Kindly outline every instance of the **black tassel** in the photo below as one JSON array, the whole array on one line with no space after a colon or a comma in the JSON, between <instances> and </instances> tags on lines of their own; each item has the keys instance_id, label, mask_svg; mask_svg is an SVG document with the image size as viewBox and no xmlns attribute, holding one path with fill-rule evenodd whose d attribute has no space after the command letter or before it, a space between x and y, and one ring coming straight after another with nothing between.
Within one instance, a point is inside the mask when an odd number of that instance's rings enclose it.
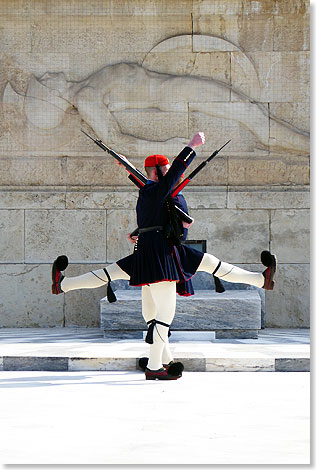
<instances>
[{"instance_id":1,"label":"black tassel","mask_svg":"<svg viewBox=\"0 0 316 470\"><path fill-rule=\"evenodd\" d=\"M147 334L145 340L145 342L149 344L153 344L153 331L155 323L155 321L153 320L148 328Z\"/></svg>"},{"instance_id":2,"label":"black tassel","mask_svg":"<svg viewBox=\"0 0 316 470\"><path fill-rule=\"evenodd\" d=\"M115 295L111 286L111 279L109 274L105 267L103 270L105 273L108 279L107 292L107 299L109 303L112 303L116 301L117 299Z\"/></svg>"},{"instance_id":3,"label":"black tassel","mask_svg":"<svg viewBox=\"0 0 316 470\"><path fill-rule=\"evenodd\" d=\"M225 289L222 283L218 277L214 276L213 275L215 286L215 291L219 293L221 293L225 292Z\"/></svg>"},{"instance_id":4,"label":"black tassel","mask_svg":"<svg viewBox=\"0 0 316 470\"><path fill-rule=\"evenodd\" d=\"M107 286L107 298L109 303L112 303L117 301L117 299L111 286L110 281Z\"/></svg>"}]
</instances>

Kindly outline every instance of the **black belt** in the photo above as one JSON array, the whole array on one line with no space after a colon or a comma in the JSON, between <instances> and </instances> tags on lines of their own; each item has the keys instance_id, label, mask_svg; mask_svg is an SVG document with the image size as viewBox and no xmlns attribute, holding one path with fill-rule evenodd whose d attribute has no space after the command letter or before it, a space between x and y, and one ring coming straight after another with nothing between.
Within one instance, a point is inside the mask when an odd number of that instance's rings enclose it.
<instances>
[{"instance_id":1,"label":"black belt","mask_svg":"<svg viewBox=\"0 0 316 470\"><path fill-rule=\"evenodd\" d=\"M139 228L139 234L148 232L153 231L161 231L163 230L163 226L151 226L153 227Z\"/></svg>"}]
</instances>

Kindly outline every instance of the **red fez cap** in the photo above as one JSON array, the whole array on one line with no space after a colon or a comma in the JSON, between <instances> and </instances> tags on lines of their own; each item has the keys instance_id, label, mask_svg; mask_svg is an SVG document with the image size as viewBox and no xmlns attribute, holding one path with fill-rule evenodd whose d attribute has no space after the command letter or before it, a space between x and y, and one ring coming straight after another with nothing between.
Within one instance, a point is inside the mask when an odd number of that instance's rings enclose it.
<instances>
[{"instance_id":1,"label":"red fez cap","mask_svg":"<svg viewBox=\"0 0 316 470\"><path fill-rule=\"evenodd\" d=\"M145 167L154 167L158 164L160 166L164 166L170 163L167 157L163 155L150 155L152 156L148 156L145 160Z\"/></svg>"}]
</instances>

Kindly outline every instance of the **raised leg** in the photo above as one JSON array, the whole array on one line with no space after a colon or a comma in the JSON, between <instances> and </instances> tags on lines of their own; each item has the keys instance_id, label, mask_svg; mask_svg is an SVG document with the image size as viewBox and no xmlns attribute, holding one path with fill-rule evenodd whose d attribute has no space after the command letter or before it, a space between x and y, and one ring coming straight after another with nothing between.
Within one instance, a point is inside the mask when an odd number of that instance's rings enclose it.
<instances>
[{"instance_id":1,"label":"raised leg","mask_svg":"<svg viewBox=\"0 0 316 470\"><path fill-rule=\"evenodd\" d=\"M52 293L57 294L66 293L73 290L84 289L94 289L106 285L108 282L108 278L104 270L104 269L95 270L78 276L70 277L66 277L61 273L68 267L68 260L66 256L60 256L54 261L52 269L52 278L53 282L52 287ZM130 280L130 276L124 271L115 263L105 267L112 281L120 279Z\"/></svg>"},{"instance_id":2,"label":"raised leg","mask_svg":"<svg viewBox=\"0 0 316 470\"><path fill-rule=\"evenodd\" d=\"M215 275L219 278L232 283L242 283L255 286L260 288L264 288L272 291L274 284L273 278L276 271L276 257L266 250L261 253L261 262L268 268L262 273L251 272L235 266L226 262L222 262L217 258L211 254L205 253L199 266L197 271L204 271Z\"/></svg>"}]
</instances>

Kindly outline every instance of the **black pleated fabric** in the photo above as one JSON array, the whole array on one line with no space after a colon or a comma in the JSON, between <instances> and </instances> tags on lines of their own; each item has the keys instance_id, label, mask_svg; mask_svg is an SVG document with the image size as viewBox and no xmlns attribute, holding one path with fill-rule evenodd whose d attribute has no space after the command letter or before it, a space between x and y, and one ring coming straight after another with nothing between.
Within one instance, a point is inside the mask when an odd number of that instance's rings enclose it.
<instances>
[{"instance_id":1,"label":"black pleated fabric","mask_svg":"<svg viewBox=\"0 0 316 470\"><path fill-rule=\"evenodd\" d=\"M140 234L137 246L133 254L116 262L121 269L131 276L130 285L135 286L141 286L163 281L178 281L177 288L177 294L187 296L195 294L190 280L195 273L203 257L203 253L188 246L184 245L177 247L173 246L164 236L161 232L154 233L150 232L148 233Z\"/></svg>"}]
</instances>

